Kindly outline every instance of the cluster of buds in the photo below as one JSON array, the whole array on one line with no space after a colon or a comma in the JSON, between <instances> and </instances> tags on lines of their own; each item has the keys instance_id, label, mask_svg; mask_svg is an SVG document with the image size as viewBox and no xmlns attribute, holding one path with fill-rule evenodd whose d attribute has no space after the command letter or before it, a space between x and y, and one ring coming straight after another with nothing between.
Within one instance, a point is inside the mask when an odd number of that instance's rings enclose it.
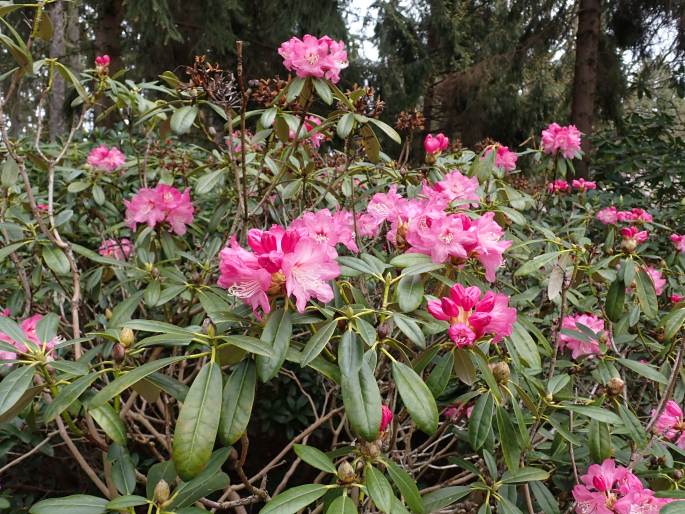
<instances>
[{"instance_id":1,"label":"cluster of buds","mask_svg":"<svg viewBox=\"0 0 685 514\"><path fill-rule=\"evenodd\" d=\"M425 127L425 119L422 113L417 110L400 112L394 126L400 131L409 132L423 131Z\"/></svg>"},{"instance_id":2,"label":"cluster of buds","mask_svg":"<svg viewBox=\"0 0 685 514\"><path fill-rule=\"evenodd\" d=\"M96 56L95 61L96 71L99 76L103 77L109 75L109 66L111 62L111 59L109 55L105 54L106 55Z\"/></svg>"},{"instance_id":3,"label":"cluster of buds","mask_svg":"<svg viewBox=\"0 0 685 514\"><path fill-rule=\"evenodd\" d=\"M288 82L277 77L273 78L254 80L249 81L249 86L251 90L251 99L256 103L262 106L267 107L272 105L274 101L288 84ZM281 95L280 100L281 106L285 106L285 95Z\"/></svg>"},{"instance_id":4,"label":"cluster of buds","mask_svg":"<svg viewBox=\"0 0 685 514\"><path fill-rule=\"evenodd\" d=\"M131 347L135 342L135 335L132 329L125 327L121 329L119 336L119 341L114 346L112 352L112 358L117 364L121 364L125 358L127 349Z\"/></svg>"}]
</instances>

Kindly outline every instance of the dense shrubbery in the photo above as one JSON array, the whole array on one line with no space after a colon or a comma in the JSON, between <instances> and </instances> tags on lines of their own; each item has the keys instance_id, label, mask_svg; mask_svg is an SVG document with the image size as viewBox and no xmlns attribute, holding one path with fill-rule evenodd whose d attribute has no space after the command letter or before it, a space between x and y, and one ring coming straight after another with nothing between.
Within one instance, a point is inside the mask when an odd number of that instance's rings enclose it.
<instances>
[{"instance_id":1,"label":"dense shrubbery","mask_svg":"<svg viewBox=\"0 0 685 514\"><path fill-rule=\"evenodd\" d=\"M682 512L682 489L685 446L682 325L685 320L683 239L649 202L615 205L611 184L570 178L582 134L554 123L541 132L540 143L519 151L491 143L477 152L454 146L441 133L424 140L425 165L410 165L411 139L422 129L420 116L403 113L395 129L377 119L380 107L364 88L344 93L334 85L346 61L344 47L326 37L287 41L279 50L294 78L247 84L199 59L189 71L190 82L169 72L158 82L135 84L109 75L106 55L80 80L54 59L33 60L24 42L8 39L19 66L3 78L2 124L3 148L0 269L2 285L0 412L5 508L36 513L174 512L188 514L207 510L268 513L323 512L597 512ZM56 143L43 141L40 97L32 138L11 138L6 110L25 81L39 81L47 91L56 72L72 82L82 114L69 134ZM63 497L49 489L41 498L22 489L22 468L68 451L89 484L83 494ZM92 129L113 112L125 120L121 131ZM47 464L42 474L59 472Z\"/></svg>"}]
</instances>

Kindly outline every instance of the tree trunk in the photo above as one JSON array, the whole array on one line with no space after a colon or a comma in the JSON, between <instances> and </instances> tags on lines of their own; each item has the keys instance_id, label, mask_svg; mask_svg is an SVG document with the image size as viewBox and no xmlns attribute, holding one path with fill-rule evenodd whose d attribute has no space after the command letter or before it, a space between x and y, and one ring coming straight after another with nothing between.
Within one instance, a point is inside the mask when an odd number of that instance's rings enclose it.
<instances>
[{"instance_id":1,"label":"tree trunk","mask_svg":"<svg viewBox=\"0 0 685 514\"><path fill-rule=\"evenodd\" d=\"M50 141L55 141L59 136L65 132L66 122L66 114L65 110L66 96L66 86L65 81L60 74L55 74L50 95L48 109L48 132ZM53 34L50 43L49 53L51 58L64 59L66 52L65 35L66 21L63 2L57 1L50 9L49 13L53 27Z\"/></svg>"},{"instance_id":2,"label":"tree trunk","mask_svg":"<svg viewBox=\"0 0 685 514\"><path fill-rule=\"evenodd\" d=\"M576 175L580 177L587 177L588 173L590 146L589 138L592 133L597 85L599 44L601 16L601 0L579 0L577 33L576 38L576 53L573 88L572 109L572 121L583 134L582 147L585 157L575 167Z\"/></svg>"},{"instance_id":3,"label":"tree trunk","mask_svg":"<svg viewBox=\"0 0 685 514\"><path fill-rule=\"evenodd\" d=\"M121 42L122 24L124 16L124 11L123 0L105 0L102 5L96 29L96 55L109 55L110 59L109 71L111 76L122 68L122 46ZM100 114L111 104L101 101L96 111L96 116ZM114 118L110 115L102 121L106 127L111 128L115 122ZM94 67L94 63L91 63L89 67Z\"/></svg>"},{"instance_id":4,"label":"tree trunk","mask_svg":"<svg viewBox=\"0 0 685 514\"><path fill-rule=\"evenodd\" d=\"M83 67L81 60L81 54L79 46L80 38L79 2L79 0L75 0L67 4L67 26L66 33L67 55L67 63L70 69L78 76Z\"/></svg>"}]
</instances>

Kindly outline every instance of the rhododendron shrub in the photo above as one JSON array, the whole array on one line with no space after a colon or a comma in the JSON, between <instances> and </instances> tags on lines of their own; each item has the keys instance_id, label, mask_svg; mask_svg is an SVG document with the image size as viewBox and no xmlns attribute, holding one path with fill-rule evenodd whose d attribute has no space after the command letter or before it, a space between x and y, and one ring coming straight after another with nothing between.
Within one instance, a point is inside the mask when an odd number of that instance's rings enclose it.
<instances>
[{"instance_id":1,"label":"rhododendron shrub","mask_svg":"<svg viewBox=\"0 0 685 514\"><path fill-rule=\"evenodd\" d=\"M582 512L586 513L677 512L683 489L683 325L685 318L682 229L653 204L648 191L615 196L612 183L573 176L582 136L573 126L529 127L535 137L519 147L487 143L479 153L448 142L459 134L396 132L363 89L337 87L348 61L344 44L323 35L294 36L277 49L290 76L245 96L233 94L252 79L197 59L191 77L167 71L158 82L133 82L109 71L105 55L81 75L63 73L76 94L73 109L83 110L71 132L55 143L36 137L15 139L6 129L14 123L6 98L8 74L1 79L0 280L0 466L1 494L14 511L36 514L130 512L196 514L200 512L309 513ZM55 61L34 56L31 73L18 82L47 88ZM95 108L102 105L127 122L103 132ZM40 466L40 488L27 489L20 477ZM54 491L46 479L55 473L77 477ZM37 2L16 7L29 17L43 6Z\"/></svg>"}]
</instances>

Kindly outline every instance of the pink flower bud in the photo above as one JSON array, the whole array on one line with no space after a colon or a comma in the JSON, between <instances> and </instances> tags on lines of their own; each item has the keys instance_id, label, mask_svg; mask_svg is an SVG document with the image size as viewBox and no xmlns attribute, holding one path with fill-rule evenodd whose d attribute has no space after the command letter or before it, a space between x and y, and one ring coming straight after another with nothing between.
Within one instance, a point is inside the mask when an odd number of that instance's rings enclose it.
<instances>
[{"instance_id":1,"label":"pink flower bud","mask_svg":"<svg viewBox=\"0 0 685 514\"><path fill-rule=\"evenodd\" d=\"M380 431L384 432L392 421L394 416L392 412L389 407L384 404L383 403L382 407Z\"/></svg>"}]
</instances>

